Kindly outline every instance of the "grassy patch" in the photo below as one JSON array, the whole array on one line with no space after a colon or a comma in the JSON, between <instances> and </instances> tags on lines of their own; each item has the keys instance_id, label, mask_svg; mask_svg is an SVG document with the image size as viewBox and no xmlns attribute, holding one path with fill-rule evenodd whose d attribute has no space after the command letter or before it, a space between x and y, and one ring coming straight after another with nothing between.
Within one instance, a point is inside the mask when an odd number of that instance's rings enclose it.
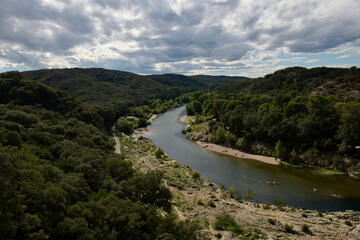
<instances>
[{"instance_id":1,"label":"grassy patch","mask_svg":"<svg viewBox=\"0 0 360 240\"><path fill-rule=\"evenodd\" d=\"M335 170L328 169L322 168L318 168L312 171L316 174L323 175L331 176L332 175L345 175L345 173Z\"/></svg>"}]
</instances>

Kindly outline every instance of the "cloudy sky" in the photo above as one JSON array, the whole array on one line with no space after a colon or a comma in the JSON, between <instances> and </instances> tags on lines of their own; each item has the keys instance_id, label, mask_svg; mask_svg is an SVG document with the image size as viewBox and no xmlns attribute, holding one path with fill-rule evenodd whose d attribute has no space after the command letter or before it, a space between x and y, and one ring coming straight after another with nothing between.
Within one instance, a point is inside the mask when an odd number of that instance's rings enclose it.
<instances>
[{"instance_id":1,"label":"cloudy sky","mask_svg":"<svg viewBox=\"0 0 360 240\"><path fill-rule=\"evenodd\" d=\"M0 72L12 70L27 70L47 68L96 67L129 71L141 74L166 73L225 75L240 75L252 77L260 76L288 66L302 66L306 67L327 66L349 67L354 65L360 67L360 0L354 0L148 0L0 0Z\"/></svg>"}]
</instances>

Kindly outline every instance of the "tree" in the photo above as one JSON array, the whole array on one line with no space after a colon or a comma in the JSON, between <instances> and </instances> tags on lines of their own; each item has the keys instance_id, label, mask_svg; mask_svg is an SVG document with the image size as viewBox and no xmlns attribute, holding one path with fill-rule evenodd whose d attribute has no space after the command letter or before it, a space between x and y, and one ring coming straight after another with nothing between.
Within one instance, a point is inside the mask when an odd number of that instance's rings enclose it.
<instances>
[{"instance_id":1,"label":"tree","mask_svg":"<svg viewBox=\"0 0 360 240\"><path fill-rule=\"evenodd\" d=\"M281 141L279 139L275 147L275 151L276 157L282 160L286 160L286 153L287 155L286 149L283 145Z\"/></svg>"},{"instance_id":2,"label":"tree","mask_svg":"<svg viewBox=\"0 0 360 240\"><path fill-rule=\"evenodd\" d=\"M163 157L165 153L164 150L159 147L155 150L154 154L155 152L155 155L158 159Z\"/></svg>"},{"instance_id":3,"label":"tree","mask_svg":"<svg viewBox=\"0 0 360 240\"><path fill-rule=\"evenodd\" d=\"M129 135L127 134L131 134L133 131L133 124L129 121L123 117L121 117L117 122L116 126L117 130L118 130L123 133Z\"/></svg>"},{"instance_id":4,"label":"tree","mask_svg":"<svg viewBox=\"0 0 360 240\"><path fill-rule=\"evenodd\" d=\"M254 194L255 196L254 192L249 188L251 187L247 187L247 192L244 196L243 194L243 199L246 201L253 200L254 198Z\"/></svg>"},{"instance_id":5,"label":"tree","mask_svg":"<svg viewBox=\"0 0 360 240\"><path fill-rule=\"evenodd\" d=\"M360 103L350 102L343 105L343 109L341 114L341 118L340 120L341 124L338 131L338 136L343 142L347 149L348 146L354 147L360 145Z\"/></svg>"},{"instance_id":6,"label":"tree","mask_svg":"<svg viewBox=\"0 0 360 240\"><path fill-rule=\"evenodd\" d=\"M12 132L8 132L6 135L7 144L14 146L20 147L22 142L21 139L20 135L16 132L10 131Z\"/></svg>"},{"instance_id":7,"label":"tree","mask_svg":"<svg viewBox=\"0 0 360 240\"><path fill-rule=\"evenodd\" d=\"M249 145L245 137L241 138L238 138L237 142L236 143L236 147L241 150L246 151L249 149Z\"/></svg>"}]
</instances>

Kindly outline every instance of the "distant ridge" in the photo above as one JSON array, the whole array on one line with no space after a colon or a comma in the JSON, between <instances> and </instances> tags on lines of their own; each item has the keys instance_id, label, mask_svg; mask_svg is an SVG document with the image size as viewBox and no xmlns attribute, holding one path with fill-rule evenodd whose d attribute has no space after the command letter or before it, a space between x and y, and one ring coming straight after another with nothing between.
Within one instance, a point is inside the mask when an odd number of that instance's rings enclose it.
<instances>
[{"instance_id":1,"label":"distant ridge","mask_svg":"<svg viewBox=\"0 0 360 240\"><path fill-rule=\"evenodd\" d=\"M359 97L360 83L360 69L355 67L347 68L332 68L320 67L309 69L301 67L292 67L280 70L261 78L249 79L231 84L226 86L221 89L222 92L241 92L246 93L276 95L282 93L286 93L290 91L295 91L303 95L311 95L315 94L328 95L334 95L341 98L350 97Z\"/></svg>"}]
</instances>

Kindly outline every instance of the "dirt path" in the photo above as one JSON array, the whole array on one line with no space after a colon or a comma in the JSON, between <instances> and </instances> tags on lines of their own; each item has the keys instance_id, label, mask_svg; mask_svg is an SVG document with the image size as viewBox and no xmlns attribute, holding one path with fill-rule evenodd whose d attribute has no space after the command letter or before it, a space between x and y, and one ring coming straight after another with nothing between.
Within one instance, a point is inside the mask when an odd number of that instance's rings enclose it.
<instances>
[{"instance_id":1,"label":"dirt path","mask_svg":"<svg viewBox=\"0 0 360 240\"><path fill-rule=\"evenodd\" d=\"M113 138L115 142L115 153L117 154L121 154L120 147L120 141L118 137L116 136L113 137Z\"/></svg>"}]
</instances>

